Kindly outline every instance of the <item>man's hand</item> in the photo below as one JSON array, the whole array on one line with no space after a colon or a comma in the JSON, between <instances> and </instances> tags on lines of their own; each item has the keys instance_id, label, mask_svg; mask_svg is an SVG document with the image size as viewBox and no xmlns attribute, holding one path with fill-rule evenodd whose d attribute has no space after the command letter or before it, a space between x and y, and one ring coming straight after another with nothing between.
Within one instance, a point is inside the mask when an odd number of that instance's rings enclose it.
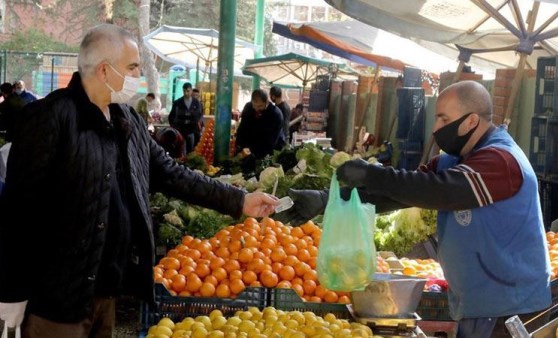
<instances>
[{"instance_id":1,"label":"man's hand","mask_svg":"<svg viewBox=\"0 0 558 338\"><path fill-rule=\"evenodd\" d=\"M25 311L27 303L27 300L22 302L12 303L0 303L0 320L5 320L5 326L9 328L14 328L21 325L24 318Z\"/></svg>"},{"instance_id":2,"label":"man's hand","mask_svg":"<svg viewBox=\"0 0 558 338\"><path fill-rule=\"evenodd\" d=\"M367 182L368 177L369 173L372 169L373 165L361 159L357 159L355 160L351 160L346 162L338 168L336 172L338 181L344 184L350 188L361 187L365 187L371 182Z\"/></svg>"},{"instance_id":3,"label":"man's hand","mask_svg":"<svg viewBox=\"0 0 558 338\"><path fill-rule=\"evenodd\" d=\"M255 192L253 193L249 193L245 195L244 203L243 208L243 213L248 216L253 217L264 217L268 216L273 213L275 209L279 204L279 200L274 196L265 193L259 192Z\"/></svg>"},{"instance_id":4,"label":"man's hand","mask_svg":"<svg viewBox=\"0 0 558 338\"><path fill-rule=\"evenodd\" d=\"M298 226L305 223L318 215L323 213L327 204L328 198L328 191L312 190L297 190L289 189L288 194L294 202L294 206L289 209L274 216L274 219L285 223L289 223L293 226Z\"/></svg>"}]
</instances>

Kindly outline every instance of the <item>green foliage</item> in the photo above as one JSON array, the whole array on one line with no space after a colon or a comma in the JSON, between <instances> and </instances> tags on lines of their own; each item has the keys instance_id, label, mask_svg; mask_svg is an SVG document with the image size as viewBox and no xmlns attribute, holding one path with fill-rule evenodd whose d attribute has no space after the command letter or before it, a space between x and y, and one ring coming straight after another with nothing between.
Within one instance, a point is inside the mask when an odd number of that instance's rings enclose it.
<instances>
[{"instance_id":1,"label":"green foliage","mask_svg":"<svg viewBox=\"0 0 558 338\"><path fill-rule=\"evenodd\" d=\"M436 218L437 212L433 210L429 210L413 207L395 211L391 213L381 215L377 215L376 220L375 244L378 249L384 251L392 251L399 256L403 256L409 252L415 244L425 241L429 235L433 235L436 231Z\"/></svg>"},{"instance_id":2,"label":"green foliage","mask_svg":"<svg viewBox=\"0 0 558 338\"><path fill-rule=\"evenodd\" d=\"M24 32L18 31L12 35L10 39L0 44L0 50L26 51L33 52L77 52L79 49L78 45L72 46L56 40L44 32L34 28L31 28Z\"/></svg>"},{"instance_id":3,"label":"green foliage","mask_svg":"<svg viewBox=\"0 0 558 338\"><path fill-rule=\"evenodd\" d=\"M331 181L331 177L326 177L321 175L305 174L300 174L295 177L291 188L297 190L321 190L328 189L330 185Z\"/></svg>"},{"instance_id":4,"label":"green foliage","mask_svg":"<svg viewBox=\"0 0 558 338\"><path fill-rule=\"evenodd\" d=\"M150 203L152 216L155 224L159 225L156 239L157 243L169 246L174 246L178 244L183 236L187 234L199 238L207 238L211 237L221 229L235 221L229 216L223 215L213 210L207 209L199 206L189 205L180 200L173 198L167 198L163 193L156 193L151 196Z\"/></svg>"},{"instance_id":5,"label":"green foliage","mask_svg":"<svg viewBox=\"0 0 558 338\"><path fill-rule=\"evenodd\" d=\"M193 170L197 169L203 171L201 172L205 172L208 170L208 166L207 162L204 157L199 154L195 152L191 152L183 159L178 159L177 162L184 165Z\"/></svg>"},{"instance_id":6,"label":"green foliage","mask_svg":"<svg viewBox=\"0 0 558 338\"><path fill-rule=\"evenodd\" d=\"M179 0L156 0L151 2L151 21L150 26L155 27L165 24L169 25L196 28L210 28L219 31L220 9L220 1L208 0L187 1ZM256 0L237 0L237 26L236 33L237 37L250 42L254 42L256 4ZM264 49L263 51L265 55L275 55L276 49L272 35L272 23L271 18L267 17L264 23ZM161 8L163 8L163 14L161 17ZM266 10L270 5L266 3Z\"/></svg>"},{"instance_id":7,"label":"green foliage","mask_svg":"<svg viewBox=\"0 0 558 338\"><path fill-rule=\"evenodd\" d=\"M186 227L186 233L191 235L197 238L204 239L212 237L220 230L234 221L231 217L223 215L215 211L207 209L203 209L203 211L198 213L197 216L190 220L189 224Z\"/></svg>"},{"instance_id":8,"label":"green foliage","mask_svg":"<svg viewBox=\"0 0 558 338\"><path fill-rule=\"evenodd\" d=\"M182 235L182 231L176 227L168 223L161 223L157 235L157 239L158 243L166 245L169 247L173 247L177 245L181 242Z\"/></svg>"},{"instance_id":9,"label":"green foliage","mask_svg":"<svg viewBox=\"0 0 558 338\"><path fill-rule=\"evenodd\" d=\"M307 168L306 173L322 176L330 179L333 173L334 169L330 164L330 162L332 155L322 151L321 147L318 146L311 143L305 143L301 149L296 152L296 157L298 161L305 160Z\"/></svg>"}]
</instances>

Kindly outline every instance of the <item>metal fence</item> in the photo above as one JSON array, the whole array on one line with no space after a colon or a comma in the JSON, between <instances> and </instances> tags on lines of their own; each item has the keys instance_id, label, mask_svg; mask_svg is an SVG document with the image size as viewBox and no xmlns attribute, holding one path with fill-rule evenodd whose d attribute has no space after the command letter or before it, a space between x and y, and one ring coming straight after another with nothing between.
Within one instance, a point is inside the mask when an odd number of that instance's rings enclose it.
<instances>
[{"instance_id":1,"label":"metal fence","mask_svg":"<svg viewBox=\"0 0 558 338\"><path fill-rule=\"evenodd\" d=\"M61 88L66 87L70 80L73 72L77 70L77 54L73 53L58 53L46 52L42 53L34 52L9 51L5 50L0 52L0 78L2 82L14 82L18 80L23 80L26 84L26 88L31 91L40 96L45 96L52 91Z\"/></svg>"}]
</instances>

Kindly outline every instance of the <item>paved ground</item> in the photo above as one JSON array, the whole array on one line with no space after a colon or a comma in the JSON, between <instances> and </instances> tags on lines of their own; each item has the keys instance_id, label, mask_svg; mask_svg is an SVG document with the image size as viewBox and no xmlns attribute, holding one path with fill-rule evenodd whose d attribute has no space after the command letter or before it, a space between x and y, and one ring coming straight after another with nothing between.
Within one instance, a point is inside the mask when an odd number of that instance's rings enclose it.
<instances>
[{"instance_id":1,"label":"paved ground","mask_svg":"<svg viewBox=\"0 0 558 338\"><path fill-rule=\"evenodd\" d=\"M138 338L141 329L140 318L140 301L130 298L122 298L117 302L116 313L116 321L115 338Z\"/></svg>"}]
</instances>

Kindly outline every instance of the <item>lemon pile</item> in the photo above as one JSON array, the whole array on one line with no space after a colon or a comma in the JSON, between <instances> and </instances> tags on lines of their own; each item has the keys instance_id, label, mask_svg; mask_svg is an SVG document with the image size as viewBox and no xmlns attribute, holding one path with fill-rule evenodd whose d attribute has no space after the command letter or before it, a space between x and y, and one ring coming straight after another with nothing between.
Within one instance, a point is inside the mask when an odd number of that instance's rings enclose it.
<instances>
[{"instance_id":1,"label":"lemon pile","mask_svg":"<svg viewBox=\"0 0 558 338\"><path fill-rule=\"evenodd\" d=\"M287 311L277 310L272 307L267 307L261 311L254 306L245 311L237 311L234 317L225 318L220 310L213 310L208 316L188 317L177 323L168 318L161 319L158 324L151 327L148 332L146 338L180 338L184 337L203 338L215 338L219 337L226 338L243 337L252 338L279 337L292 338L317 337L324 338L363 337L374 337L371 329L364 325L337 318L333 314L329 313L322 317L311 312Z\"/></svg>"}]
</instances>

